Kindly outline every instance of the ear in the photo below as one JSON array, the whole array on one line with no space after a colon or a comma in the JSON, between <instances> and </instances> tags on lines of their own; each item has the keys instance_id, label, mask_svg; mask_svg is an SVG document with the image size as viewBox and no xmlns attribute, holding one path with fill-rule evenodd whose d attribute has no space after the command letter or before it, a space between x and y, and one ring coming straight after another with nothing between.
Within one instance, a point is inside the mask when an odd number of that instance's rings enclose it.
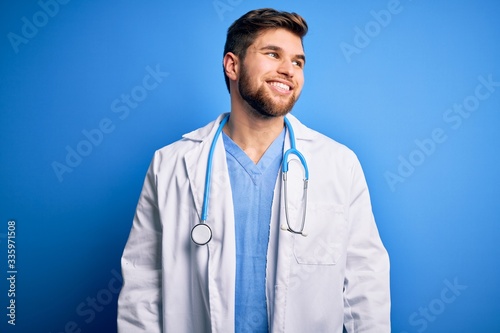
<instances>
[{"instance_id":1,"label":"ear","mask_svg":"<svg viewBox=\"0 0 500 333\"><path fill-rule=\"evenodd\" d=\"M239 59L234 53L230 52L229 52L227 53L226 53L223 59L223 63L225 71L225 73L228 77L229 79L233 81L237 80L237 79L239 75Z\"/></svg>"}]
</instances>

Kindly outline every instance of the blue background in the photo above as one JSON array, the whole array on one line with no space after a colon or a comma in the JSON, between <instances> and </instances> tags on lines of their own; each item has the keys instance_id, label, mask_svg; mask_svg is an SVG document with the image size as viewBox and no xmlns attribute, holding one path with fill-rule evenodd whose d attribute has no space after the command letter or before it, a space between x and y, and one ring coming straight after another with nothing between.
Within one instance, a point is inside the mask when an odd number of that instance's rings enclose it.
<instances>
[{"instance_id":1,"label":"blue background","mask_svg":"<svg viewBox=\"0 0 500 333\"><path fill-rule=\"evenodd\" d=\"M0 283L1 332L115 332L116 288L119 284L120 258L127 237L146 170L154 151L229 110L229 99L222 76L221 61L226 29L234 20L251 9L270 6L299 13L307 19L311 30L304 40L307 57L305 88L294 112L303 122L355 150L364 167L381 236L391 256L392 270L393 332L500 332L499 203L500 93L500 4L496 1L439 1L421 0L381 1L227 1L66 1L44 0L34 1L2 2L0 13L0 140L1 144L0 203L0 276L7 277L7 221L15 219L17 235L16 327L7 325L7 281L3 277ZM58 176L53 164L67 165L68 149L79 149L86 155ZM85 130L91 133L104 121L109 133L94 136L95 145L85 146ZM474 111L464 117L447 110L464 104ZM434 129L442 130L438 142L430 143ZM156 80L146 76L153 69L162 73ZM497 83L489 88L481 84L480 77ZM136 99L128 106L121 99L127 94ZM415 140L428 144L420 149ZM150 91L143 87L145 77ZM474 97L478 90L482 99Z\"/></svg>"}]
</instances>

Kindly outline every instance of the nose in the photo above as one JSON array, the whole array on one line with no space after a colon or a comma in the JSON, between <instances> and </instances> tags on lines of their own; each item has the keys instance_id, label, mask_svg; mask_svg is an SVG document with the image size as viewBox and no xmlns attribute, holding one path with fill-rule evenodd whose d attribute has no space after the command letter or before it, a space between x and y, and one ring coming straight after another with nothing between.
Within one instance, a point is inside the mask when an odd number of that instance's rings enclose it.
<instances>
[{"instance_id":1,"label":"nose","mask_svg":"<svg viewBox=\"0 0 500 333\"><path fill-rule=\"evenodd\" d=\"M288 59L284 59L284 60L280 62L280 64L278 68L278 72L291 78L294 76L295 70L292 60Z\"/></svg>"}]
</instances>

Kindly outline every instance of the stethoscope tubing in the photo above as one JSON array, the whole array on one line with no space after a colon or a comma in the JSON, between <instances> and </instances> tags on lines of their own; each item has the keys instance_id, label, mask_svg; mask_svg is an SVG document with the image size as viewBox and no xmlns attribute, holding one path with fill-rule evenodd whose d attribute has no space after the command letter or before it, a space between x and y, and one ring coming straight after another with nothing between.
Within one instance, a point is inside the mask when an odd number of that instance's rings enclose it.
<instances>
[{"instance_id":1,"label":"stethoscope tubing","mask_svg":"<svg viewBox=\"0 0 500 333\"><path fill-rule=\"evenodd\" d=\"M210 189L211 179L213 154L218 138L229 118L229 113L221 121L212 141L208 157L206 174L205 181L204 198L202 208L201 223L206 223L208 216L209 193Z\"/></svg>"},{"instance_id":2,"label":"stethoscope tubing","mask_svg":"<svg viewBox=\"0 0 500 333\"><path fill-rule=\"evenodd\" d=\"M289 133L290 143L290 148L283 154L282 170L285 194L285 211L287 226L281 228L295 234L307 235L304 231L307 200L307 190L309 177L309 173L306 161L304 157L296 148L296 143L293 129L288 119L284 116L284 122ZM287 185L288 159L289 155L296 155L299 159L304 169L304 199L305 201L300 229L298 231L290 227L288 212L287 195ZM210 147L207 164L205 179L204 197L202 206L201 221L192 228L191 233L191 237L194 243L198 245L206 245L212 238L212 233L211 229L206 222L208 218L208 210L210 193L213 156L218 139L223 129L229 118L227 113L221 121L217 129Z\"/></svg>"}]
</instances>

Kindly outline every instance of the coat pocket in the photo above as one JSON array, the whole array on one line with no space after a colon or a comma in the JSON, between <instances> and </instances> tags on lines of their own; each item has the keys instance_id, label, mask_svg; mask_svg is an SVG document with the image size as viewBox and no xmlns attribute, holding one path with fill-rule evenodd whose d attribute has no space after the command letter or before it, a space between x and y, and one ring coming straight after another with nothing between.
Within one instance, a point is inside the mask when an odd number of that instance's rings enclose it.
<instances>
[{"instance_id":1,"label":"coat pocket","mask_svg":"<svg viewBox=\"0 0 500 333\"><path fill-rule=\"evenodd\" d=\"M345 245L347 241L348 229L348 225L344 211L344 206L321 203L315 205L311 204L306 215L305 230L308 236L294 235L294 241L293 250L296 261L300 264L319 265L335 265L339 260L345 251Z\"/></svg>"}]
</instances>

